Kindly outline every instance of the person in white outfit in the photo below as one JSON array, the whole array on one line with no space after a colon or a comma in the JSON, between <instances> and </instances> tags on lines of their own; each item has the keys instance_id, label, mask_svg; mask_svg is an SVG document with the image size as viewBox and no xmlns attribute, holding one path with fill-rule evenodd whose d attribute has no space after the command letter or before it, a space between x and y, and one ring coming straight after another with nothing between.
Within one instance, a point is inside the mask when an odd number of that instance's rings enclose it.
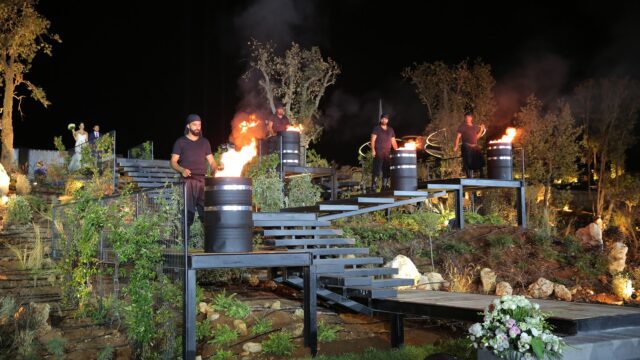
<instances>
[{"instance_id":1,"label":"person in white outfit","mask_svg":"<svg viewBox=\"0 0 640 360\"><path fill-rule=\"evenodd\" d=\"M83 147L87 145L88 139L88 133L84 129L84 123L81 122L79 125L78 130L74 128L71 129L75 142L74 154L71 159L69 166L69 170L74 171L80 169L81 161L81 152Z\"/></svg>"}]
</instances>

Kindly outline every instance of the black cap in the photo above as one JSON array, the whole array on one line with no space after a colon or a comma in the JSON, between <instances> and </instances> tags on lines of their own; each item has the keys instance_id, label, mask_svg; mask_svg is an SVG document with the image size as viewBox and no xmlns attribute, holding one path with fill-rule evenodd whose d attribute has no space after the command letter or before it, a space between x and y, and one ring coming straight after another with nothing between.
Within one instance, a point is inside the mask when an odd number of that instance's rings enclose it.
<instances>
[{"instance_id":1,"label":"black cap","mask_svg":"<svg viewBox=\"0 0 640 360\"><path fill-rule=\"evenodd\" d=\"M197 121L201 121L201 118L196 114L189 114L186 119L186 125L190 124L192 122Z\"/></svg>"},{"instance_id":2,"label":"black cap","mask_svg":"<svg viewBox=\"0 0 640 360\"><path fill-rule=\"evenodd\" d=\"M380 116L380 120L383 120L381 119L385 118L389 119L389 114L385 113L384 113Z\"/></svg>"},{"instance_id":3,"label":"black cap","mask_svg":"<svg viewBox=\"0 0 640 360\"><path fill-rule=\"evenodd\" d=\"M464 114L465 117L469 116L473 116L473 113L469 111Z\"/></svg>"}]
</instances>

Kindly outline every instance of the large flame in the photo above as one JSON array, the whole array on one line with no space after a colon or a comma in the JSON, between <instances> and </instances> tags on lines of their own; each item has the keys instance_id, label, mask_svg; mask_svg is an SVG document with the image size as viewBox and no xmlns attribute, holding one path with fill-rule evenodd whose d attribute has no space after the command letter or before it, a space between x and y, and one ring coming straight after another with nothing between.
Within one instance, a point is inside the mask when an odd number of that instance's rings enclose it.
<instances>
[{"instance_id":1,"label":"large flame","mask_svg":"<svg viewBox=\"0 0 640 360\"><path fill-rule=\"evenodd\" d=\"M509 127L506 131L506 134L502 136L502 138L494 140L489 141L489 143L511 143L515 137L517 133L517 129L513 127Z\"/></svg>"},{"instance_id":2,"label":"large flame","mask_svg":"<svg viewBox=\"0 0 640 360\"><path fill-rule=\"evenodd\" d=\"M257 154L256 141L254 137L249 145L243 147L239 150L229 150L221 155L220 161L223 165L224 169L215 173L215 177L240 177L244 166Z\"/></svg>"},{"instance_id":3,"label":"large flame","mask_svg":"<svg viewBox=\"0 0 640 360\"><path fill-rule=\"evenodd\" d=\"M416 148L417 146L415 141L411 140L412 141L405 142L405 144L401 147L397 149L399 150L416 150Z\"/></svg>"},{"instance_id":4,"label":"large flame","mask_svg":"<svg viewBox=\"0 0 640 360\"><path fill-rule=\"evenodd\" d=\"M299 125L288 125L286 131L289 131L302 132L303 128L302 124L297 124Z\"/></svg>"},{"instance_id":5,"label":"large flame","mask_svg":"<svg viewBox=\"0 0 640 360\"><path fill-rule=\"evenodd\" d=\"M251 114L248 120L245 120L239 123L238 125L240 129L240 133L242 134L247 133L247 130L256 126L260 123L259 122L254 114Z\"/></svg>"}]
</instances>

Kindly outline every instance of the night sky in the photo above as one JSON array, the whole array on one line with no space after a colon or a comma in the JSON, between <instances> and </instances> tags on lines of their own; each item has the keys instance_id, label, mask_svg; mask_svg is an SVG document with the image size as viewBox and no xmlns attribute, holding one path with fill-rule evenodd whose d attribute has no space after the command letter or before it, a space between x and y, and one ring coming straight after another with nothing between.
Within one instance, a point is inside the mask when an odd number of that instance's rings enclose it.
<instances>
[{"instance_id":1,"label":"night sky","mask_svg":"<svg viewBox=\"0 0 640 360\"><path fill-rule=\"evenodd\" d=\"M232 117L255 92L255 87L239 78L248 68L246 43L250 37L275 41L282 50L293 40L305 46L319 45L324 56L333 57L343 71L320 104L326 128L320 143L314 146L325 157L343 164L356 162L357 147L366 141L378 115L378 99L382 99L385 112L391 112L391 124L399 135L420 134L426 125L426 113L410 84L400 76L402 69L416 62L441 60L450 63L479 58L493 67L499 108L495 118L485 122L507 123L522 101L532 92L543 100L552 100L570 94L575 85L590 77L615 75L640 76L640 5L636 2L572 2L568 3L514 2L503 5L488 5L484 2L366 1L302 1L282 0L177 2L168 3L145 1L93 1L89 2L41 0L39 9L52 23L52 30L60 35L63 42L54 46L53 57L39 55L28 78L44 88L52 104L47 110L28 99L23 105L24 119L15 116L16 131L15 146L51 149L55 135L64 135L66 144L72 146L73 140L66 128L67 123L100 124L103 131L116 130L118 153L146 140L153 140L157 158L168 158L174 140L181 135L186 114L197 113L203 118L205 135L215 147L227 140Z\"/></svg>"}]
</instances>

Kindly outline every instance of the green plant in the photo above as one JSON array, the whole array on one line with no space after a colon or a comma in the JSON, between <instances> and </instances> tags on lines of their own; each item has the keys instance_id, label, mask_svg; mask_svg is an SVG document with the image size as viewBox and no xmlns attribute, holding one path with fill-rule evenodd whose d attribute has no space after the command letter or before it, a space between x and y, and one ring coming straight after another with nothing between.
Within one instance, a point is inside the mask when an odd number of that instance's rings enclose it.
<instances>
[{"instance_id":1,"label":"green plant","mask_svg":"<svg viewBox=\"0 0 640 360\"><path fill-rule=\"evenodd\" d=\"M475 252L475 248L466 243L460 241L454 240L447 240L441 244L441 249L446 252L454 254L462 255Z\"/></svg>"},{"instance_id":2,"label":"green plant","mask_svg":"<svg viewBox=\"0 0 640 360\"><path fill-rule=\"evenodd\" d=\"M208 342L211 344L217 346L224 346L228 345L232 343L238 339L239 335L238 331L234 329L231 329L228 325L225 324L221 325L217 325L215 330L213 339Z\"/></svg>"},{"instance_id":3,"label":"green plant","mask_svg":"<svg viewBox=\"0 0 640 360\"><path fill-rule=\"evenodd\" d=\"M34 240L31 251L29 251L27 246L22 250L16 246L9 244L5 244L14 254L20 263L21 269L25 270L27 269L35 271L42 269L44 258L44 246L43 244L39 226L34 223L33 225L34 231Z\"/></svg>"},{"instance_id":4,"label":"green plant","mask_svg":"<svg viewBox=\"0 0 640 360\"><path fill-rule=\"evenodd\" d=\"M114 356L114 349L112 346L108 345L99 352L98 352L97 356L97 360L112 360Z\"/></svg>"},{"instance_id":5,"label":"green plant","mask_svg":"<svg viewBox=\"0 0 640 360\"><path fill-rule=\"evenodd\" d=\"M329 162L319 154L313 149L308 148L306 151L306 163L308 167L325 167L325 168L329 167Z\"/></svg>"},{"instance_id":6,"label":"green plant","mask_svg":"<svg viewBox=\"0 0 640 360\"><path fill-rule=\"evenodd\" d=\"M320 187L312 183L311 175L306 174L297 176L291 178L287 185L287 195L285 199L286 207L296 207L311 206L320 201L322 191Z\"/></svg>"},{"instance_id":7,"label":"green plant","mask_svg":"<svg viewBox=\"0 0 640 360\"><path fill-rule=\"evenodd\" d=\"M46 201L45 200L38 196L30 195L26 195L25 198L34 212L43 213L45 213L49 212L50 208Z\"/></svg>"},{"instance_id":8,"label":"green plant","mask_svg":"<svg viewBox=\"0 0 640 360\"><path fill-rule=\"evenodd\" d=\"M57 359L61 359L64 357L66 340L65 339L56 337L56 338L51 339L47 342L46 347L48 352L53 355Z\"/></svg>"},{"instance_id":9,"label":"green plant","mask_svg":"<svg viewBox=\"0 0 640 360\"><path fill-rule=\"evenodd\" d=\"M221 350L219 351L218 351L209 359L212 360L226 360L235 359L235 357L231 351Z\"/></svg>"},{"instance_id":10,"label":"green plant","mask_svg":"<svg viewBox=\"0 0 640 360\"><path fill-rule=\"evenodd\" d=\"M24 225L30 223L32 219L32 210L30 205L26 198L19 195L15 195L10 197L7 203L7 223L18 225Z\"/></svg>"},{"instance_id":11,"label":"green plant","mask_svg":"<svg viewBox=\"0 0 640 360\"><path fill-rule=\"evenodd\" d=\"M16 177L16 183L15 185L17 194L22 196L27 195L31 192L31 185L27 177L23 174L17 174Z\"/></svg>"},{"instance_id":12,"label":"green plant","mask_svg":"<svg viewBox=\"0 0 640 360\"><path fill-rule=\"evenodd\" d=\"M318 341L321 343L331 342L337 340L338 334L343 328L337 325L333 325L327 324L323 321L318 322Z\"/></svg>"},{"instance_id":13,"label":"green plant","mask_svg":"<svg viewBox=\"0 0 640 360\"><path fill-rule=\"evenodd\" d=\"M488 237L487 240L489 245L493 248L502 249L513 246L514 244L514 239L508 234L496 234L498 235L493 235Z\"/></svg>"},{"instance_id":14,"label":"green plant","mask_svg":"<svg viewBox=\"0 0 640 360\"><path fill-rule=\"evenodd\" d=\"M254 318L255 321L253 326L250 331L251 335L257 335L262 334L268 332L272 330L272 322L268 319L265 317L261 317L263 318Z\"/></svg>"},{"instance_id":15,"label":"green plant","mask_svg":"<svg viewBox=\"0 0 640 360\"><path fill-rule=\"evenodd\" d=\"M257 176L253 181L253 202L261 212L278 212L283 206L284 198L282 182L278 173L274 172L269 172L269 173Z\"/></svg>"},{"instance_id":16,"label":"green plant","mask_svg":"<svg viewBox=\"0 0 640 360\"><path fill-rule=\"evenodd\" d=\"M199 341L203 340L212 336L212 331L210 325L210 321L206 319L205 320L196 322L196 339Z\"/></svg>"},{"instance_id":17,"label":"green plant","mask_svg":"<svg viewBox=\"0 0 640 360\"><path fill-rule=\"evenodd\" d=\"M226 315L235 319L243 319L247 317L252 312L249 306L243 302L234 298L237 294L234 293L228 296L226 294L226 290L221 291L223 292L217 294L214 298L213 305L214 309L224 312Z\"/></svg>"},{"instance_id":18,"label":"green plant","mask_svg":"<svg viewBox=\"0 0 640 360\"><path fill-rule=\"evenodd\" d=\"M268 354L270 354L282 356L287 355L291 355L296 347L292 340L292 335L288 332L283 330L269 335L268 339L262 342L263 351Z\"/></svg>"}]
</instances>

